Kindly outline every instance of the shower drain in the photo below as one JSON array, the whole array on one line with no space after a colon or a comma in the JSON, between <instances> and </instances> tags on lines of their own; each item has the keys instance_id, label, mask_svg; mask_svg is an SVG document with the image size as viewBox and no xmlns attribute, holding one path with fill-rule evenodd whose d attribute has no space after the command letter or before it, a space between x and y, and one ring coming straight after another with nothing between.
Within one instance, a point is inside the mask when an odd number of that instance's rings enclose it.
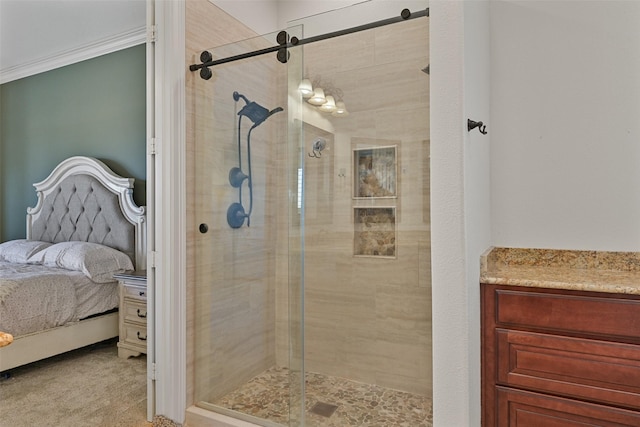
<instances>
[{"instance_id":1,"label":"shower drain","mask_svg":"<svg viewBox=\"0 0 640 427\"><path fill-rule=\"evenodd\" d=\"M316 402L309 412L328 418L337 410L338 406L332 404L321 402Z\"/></svg>"}]
</instances>

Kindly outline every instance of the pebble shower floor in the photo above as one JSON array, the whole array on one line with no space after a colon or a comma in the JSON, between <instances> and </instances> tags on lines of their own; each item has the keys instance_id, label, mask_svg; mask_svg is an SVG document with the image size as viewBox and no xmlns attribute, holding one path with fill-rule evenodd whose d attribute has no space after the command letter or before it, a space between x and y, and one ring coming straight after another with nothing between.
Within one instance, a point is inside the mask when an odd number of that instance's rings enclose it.
<instances>
[{"instance_id":1,"label":"pebble shower floor","mask_svg":"<svg viewBox=\"0 0 640 427\"><path fill-rule=\"evenodd\" d=\"M306 373L306 426L315 427L433 427L432 400L427 397L377 386L314 373ZM289 371L285 368L272 368L252 379L238 389L213 402L215 405L274 422L285 426L289 425L288 417L289 407ZM328 417L314 413L313 407L338 406Z\"/></svg>"}]
</instances>

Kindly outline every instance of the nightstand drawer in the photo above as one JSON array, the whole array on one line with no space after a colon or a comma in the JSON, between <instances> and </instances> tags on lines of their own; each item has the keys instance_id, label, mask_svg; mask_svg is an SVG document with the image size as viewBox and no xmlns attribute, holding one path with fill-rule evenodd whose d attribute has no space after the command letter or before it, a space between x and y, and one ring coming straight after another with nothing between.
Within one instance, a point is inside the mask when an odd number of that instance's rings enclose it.
<instances>
[{"instance_id":1,"label":"nightstand drawer","mask_svg":"<svg viewBox=\"0 0 640 427\"><path fill-rule=\"evenodd\" d=\"M127 284L123 286L123 297L125 298L138 299L136 300L146 301L147 295L146 287L140 286L135 286Z\"/></svg>"},{"instance_id":2,"label":"nightstand drawer","mask_svg":"<svg viewBox=\"0 0 640 427\"><path fill-rule=\"evenodd\" d=\"M124 318L124 322L131 323L131 322L146 325L147 321L147 307L145 303L133 300L125 300L123 309L121 308Z\"/></svg>"},{"instance_id":3,"label":"nightstand drawer","mask_svg":"<svg viewBox=\"0 0 640 427\"><path fill-rule=\"evenodd\" d=\"M135 345L135 346L139 347L142 351L146 353L146 349L147 333L146 326L124 323L123 330L120 331L120 340L127 344Z\"/></svg>"}]
</instances>

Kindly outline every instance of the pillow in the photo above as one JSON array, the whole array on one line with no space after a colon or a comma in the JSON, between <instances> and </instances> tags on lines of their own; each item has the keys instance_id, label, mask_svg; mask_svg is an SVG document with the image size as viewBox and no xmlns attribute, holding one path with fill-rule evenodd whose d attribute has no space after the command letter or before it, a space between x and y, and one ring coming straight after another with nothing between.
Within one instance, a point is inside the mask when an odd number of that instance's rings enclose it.
<instances>
[{"instance_id":1,"label":"pillow","mask_svg":"<svg viewBox=\"0 0 640 427\"><path fill-rule=\"evenodd\" d=\"M83 272L88 278L97 283L105 283L114 281L113 275L117 273L121 273L125 271L134 269L131 259L124 253L109 247L95 243L75 241L73 242L64 242L55 244L36 254L28 262L36 262L39 258L44 266L57 267L75 271Z\"/></svg>"},{"instance_id":2,"label":"pillow","mask_svg":"<svg viewBox=\"0 0 640 427\"><path fill-rule=\"evenodd\" d=\"M35 254L52 245L52 243L34 240L20 239L5 242L0 244L0 260L15 263L27 263L28 259Z\"/></svg>"}]
</instances>

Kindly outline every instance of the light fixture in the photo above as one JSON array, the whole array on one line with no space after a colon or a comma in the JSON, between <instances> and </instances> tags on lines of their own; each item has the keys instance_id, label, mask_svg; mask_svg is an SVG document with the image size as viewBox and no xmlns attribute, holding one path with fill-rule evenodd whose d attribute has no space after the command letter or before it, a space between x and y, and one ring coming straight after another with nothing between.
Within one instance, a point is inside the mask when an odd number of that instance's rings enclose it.
<instances>
[{"instance_id":1,"label":"light fixture","mask_svg":"<svg viewBox=\"0 0 640 427\"><path fill-rule=\"evenodd\" d=\"M314 79L312 84L310 79L306 78L299 82L298 89L302 97L306 99L308 103L318 108L320 111L331 114L336 117L348 115L345 104L342 100L342 91L334 86L331 82L322 80L319 78ZM338 100L336 103L336 97Z\"/></svg>"},{"instance_id":2,"label":"light fixture","mask_svg":"<svg viewBox=\"0 0 640 427\"><path fill-rule=\"evenodd\" d=\"M311 82L309 79L303 79L300 83L298 88L300 92L304 98L309 98L314 93Z\"/></svg>"},{"instance_id":3,"label":"light fixture","mask_svg":"<svg viewBox=\"0 0 640 427\"><path fill-rule=\"evenodd\" d=\"M324 112L332 113L332 112L336 111L336 105L334 97L330 95L329 95L327 96L326 97L326 102L323 104L319 106L319 109Z\"/></svg>"},{"instance_id":4,"label":"light fixture","mask_svg":"<svg viewBox=\"0 0 640 427\"><path fill-rule=\"evenodd\" d=\"M313 96L307 100L309 103L316 106L320 106L326 102L324 91L322 88L315 88L314 91Z\"/></svg>"},{"instance_id":5,"label":"light fixture","mask_svg":"<svg viewBox=\"0 0 640 427\"><path fill-rule=\"evenodd\" d=\"M343 101L337 101L335 110L332 112L332 116L339 117L337 116L341 116L343 117L348 115L349 114Z\"/></svg>"}]
</instances>

